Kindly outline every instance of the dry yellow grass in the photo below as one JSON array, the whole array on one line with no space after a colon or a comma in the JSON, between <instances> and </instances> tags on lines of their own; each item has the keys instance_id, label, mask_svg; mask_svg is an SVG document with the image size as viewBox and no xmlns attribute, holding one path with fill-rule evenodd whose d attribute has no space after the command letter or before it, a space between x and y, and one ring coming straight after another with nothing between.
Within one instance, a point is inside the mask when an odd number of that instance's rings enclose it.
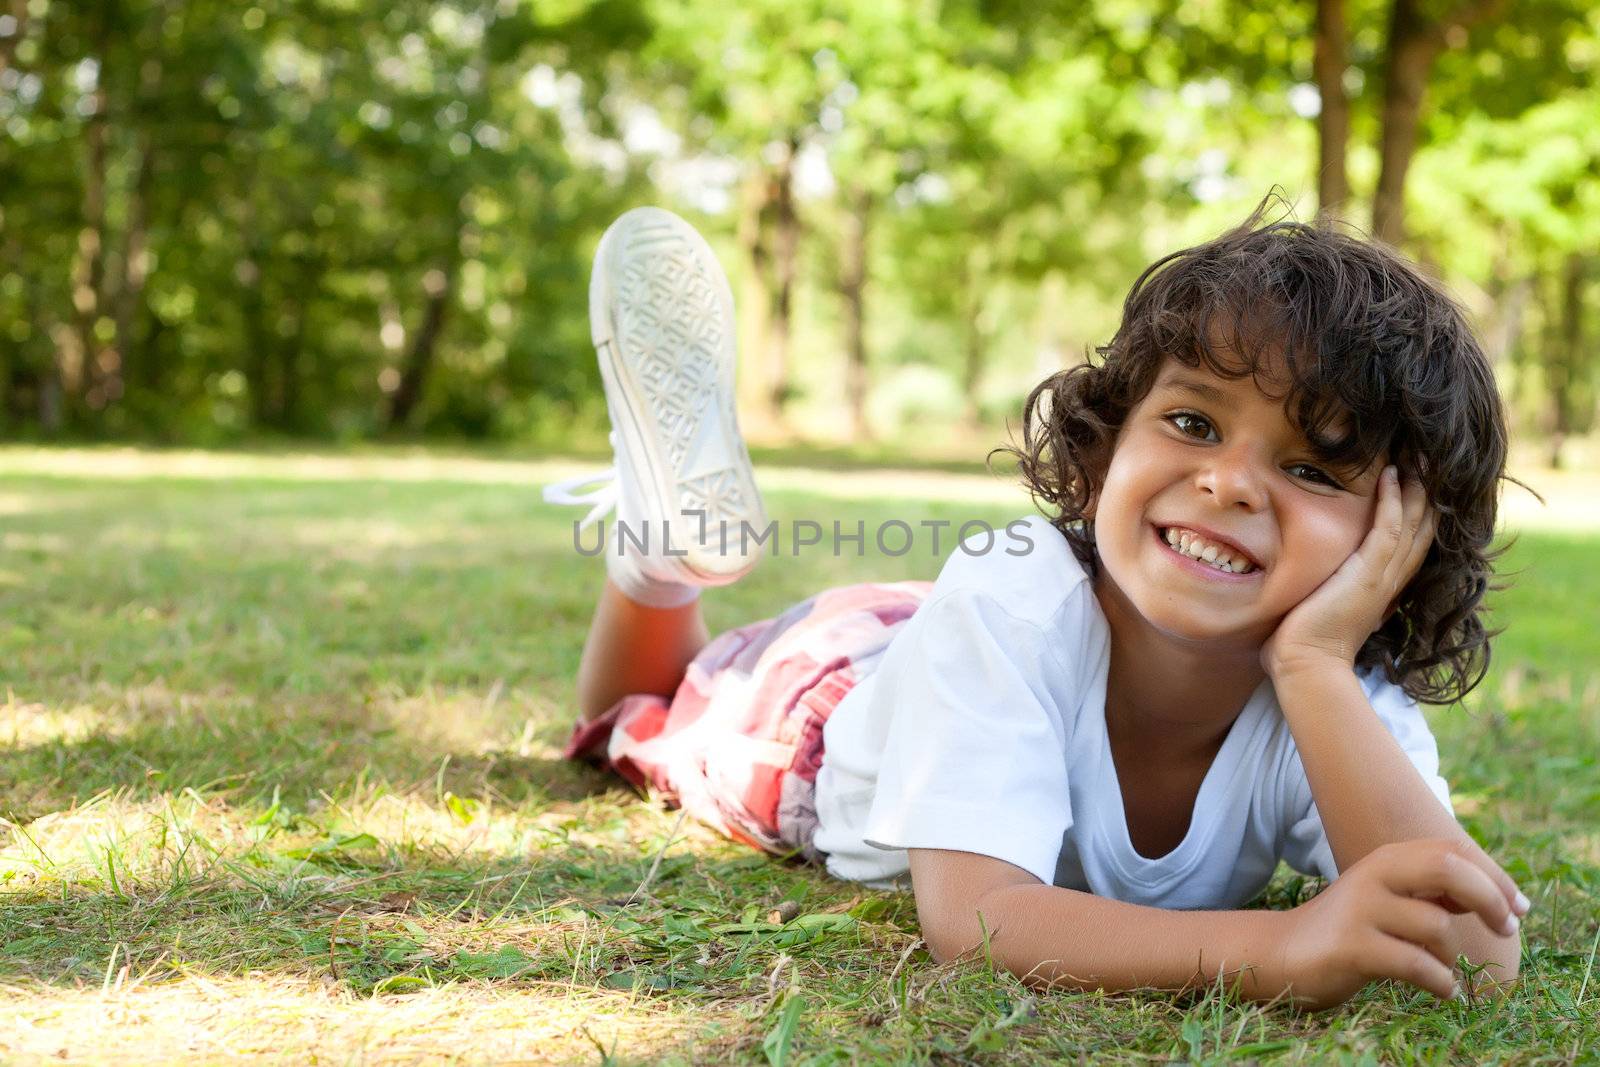
<instances>
[{"instance_id":1,"label":"dry yellow grass","mask_svg":"<svg viewBox=\"0 0 1600 1067\"><path fill-rule=\"evenodd\" d=\"M435 1063L758 1062L795 1005L792 1049L802 1062L1032 1062L1067 1059L1345 1061L1570 1060L1595 1040L1596 798L1592 782L1600 716L1581 610L1596 600L1588 543L1558 532L1600 527L1596 475L1528 471L1550 508L1507 495L1507 522L1534 535L1517 563L1541 565L1511 600L1505 666L1472 709L1437 720L1463 816L1535 896L1524 988L1503 1006L1440 1005L1397 989L1374 990L1341 1012L1309 1019L1230 1003L1225 996L1038 996L980 967L936 967L919 948L908 896L867 891L754 855L559 760L593 574L567 559L570 513L537 504L537 484L592 468L588 463L382 453L355 456L0 448L0 1063ZM771 465L760 474L777 510L880 519L888 513L1015 515L1028 504L1005 480L935 471L822 470ZM825 581L931 575L936 559L770 563L706 604L714 628L761 617ZM764 919L783 903L841 924L809 940Z\"/></svg>"}]
</instances>

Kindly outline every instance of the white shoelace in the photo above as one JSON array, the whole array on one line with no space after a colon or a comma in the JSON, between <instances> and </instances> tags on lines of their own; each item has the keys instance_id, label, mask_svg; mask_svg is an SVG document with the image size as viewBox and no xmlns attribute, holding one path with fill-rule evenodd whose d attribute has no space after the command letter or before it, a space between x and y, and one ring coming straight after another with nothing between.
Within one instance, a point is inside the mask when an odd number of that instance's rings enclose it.
<instances>
[{"instance_id":1,"label":"white shoelace","mask_svg":"<svg viewBox=\"0 0 1600 1067\"><path fill-rule=\"evenodd\" d=\"M585 530L593 523L615 508L617 497L617 472L614 466L603 471L578 476L545 486L542 491L542 499L548 503L568 505L594 505L578 526L580 531ZM586 494L573 492L578 488L595 483L600 483L594 490Z\"/></svg>"},{"instance_id":2,"label":"white shoelace","mask_svg":"<svg viewBox=\"0 0 1600 1067\"><path fill-rule=\"evenodd\" d=\"M618 465L614 462L612 466L598 472L574 477L543 487L542 497L545 502L563 505L592 505L591 509L578 526L580 533L615 508L618 496ZM611 429L607 436L615 458L618 441L616 431ZM596 489L586 495L572 492L580 487L599 482Z\"/></svg>"}]
</instances>

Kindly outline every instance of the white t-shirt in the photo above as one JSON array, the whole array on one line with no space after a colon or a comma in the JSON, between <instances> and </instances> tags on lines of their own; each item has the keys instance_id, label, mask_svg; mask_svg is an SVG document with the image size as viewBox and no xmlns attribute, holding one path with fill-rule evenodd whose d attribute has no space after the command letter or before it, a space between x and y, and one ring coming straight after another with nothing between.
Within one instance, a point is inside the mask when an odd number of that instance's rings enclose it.
<instances>
[{"instance_id":1,"label":"white t-shirt","mask_svg":"<svg viewBox=\"0 0 1600 1067\"><path fill-rule=\"evenodd\" d=\"M873 669L840 703L825 727L824 759L817 780L818 847L836 877L882 884L907 873L909 847L966 851L1005 860L1050 883L1134 903L1171 908L1228 908L1242 905L1264 888L1280 858L1301 872L1332 878L1338 874L1298 753L1269 681L1263 682L1237 717L1199 790L1187 835L1171 853L1154 859L1139 855L1130 842L1104 715L1111 635L1088 576L1059 531L1035 515L980 555L959 547L948 559L928 599L896 635ZM1448 811L1451 803L1433 738L1417 704L1375 671L1360 676L1372 707ZM980 533L967 543L975 553L985 538Z\"/></svg>"}]
</instances>

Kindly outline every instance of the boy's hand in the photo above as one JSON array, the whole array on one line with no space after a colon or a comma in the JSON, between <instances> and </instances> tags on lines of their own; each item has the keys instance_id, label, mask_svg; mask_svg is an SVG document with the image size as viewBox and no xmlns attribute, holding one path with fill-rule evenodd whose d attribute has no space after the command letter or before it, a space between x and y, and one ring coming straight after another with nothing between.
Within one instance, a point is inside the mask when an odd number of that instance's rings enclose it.
<instances>
[{"instance_id":1,"label":"boy's hand","mask_svg":"<svg viewBox=\"0 0 1600 1067\"><path fill-rule=\"evenodd\" d=\"M1361 544L1331 576L1286 615L1262 650L1262 667L1276 680L1287 669L1333 661L1349 668L1363 644L1392 611L1402 591L1420 567L1433 541L1438 515L1427 503L1425 490L1414 478L1400 489L1396 468L1388 465L1380 475L1373 526Z\"/></svg>"},{"instance_id":2,"label":"boy's hand","mask_svg":"<svg viewBox=\"0 0 1600 1067\"><path fill-rule=\"evenodd\" d=\"M1350 868L1317 897L1286 914L1289 921L1282 948L1282 981L1294 1001L1313 1008L1329 1007L1348 998L1370 980L1398 979L1448 999L1456 994L1455 949L1450 937L1452 915L1474 912L1496 935L1514 935L1529 904L1508 875L1472 843L1437 839L1393 843L1377 849Z\"/></svg>"}]
</instances>

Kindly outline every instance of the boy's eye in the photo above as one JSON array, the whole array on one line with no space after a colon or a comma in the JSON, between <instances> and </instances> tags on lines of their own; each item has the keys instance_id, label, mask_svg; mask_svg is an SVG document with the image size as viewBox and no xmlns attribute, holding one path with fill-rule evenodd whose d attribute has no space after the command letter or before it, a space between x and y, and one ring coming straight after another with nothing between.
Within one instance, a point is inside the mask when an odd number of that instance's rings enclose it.
<instances>
[{"instance_id":1,"label":"boy's eye","mask_svg":"<svg viewBox=\"0 0 1600 1067\"><path fill-rule=\"evenodd\" d=\"M1292 465L1289 469L1294 476L1317 482L1335 488L1342 488L1342 484L1330 475L1316 467L1301 463Z\"/></svg>"},{"instance_id":2,"label":"boy's eye","mask_svg":"<svg viewBox=\"0 0 1600 1067\"><path fill-rule=\"evenodd\" d=\"M1164 418L1185 435L1201 440L1212 440L1215 436L1215 431L1208 419L1194 412L1180 411L1168 415ZM1287 468L1291 476L1336 489L1345 488L1340 481L1321 469L1305 463L1296 463Z\"/></svg>"},{"instance_id":3,"label":"boy's eye","mask_svg":"<svg viewBox=\"0 0 1600 1067\"><path fill-rule=\"evenodd\" d=\"M1210 422L1202 416L1191 412L1177 412L1167 416L1168 421L1186 435L1202 439L1209 439L1214 434Z\"/></svg>"}]
</instances>

